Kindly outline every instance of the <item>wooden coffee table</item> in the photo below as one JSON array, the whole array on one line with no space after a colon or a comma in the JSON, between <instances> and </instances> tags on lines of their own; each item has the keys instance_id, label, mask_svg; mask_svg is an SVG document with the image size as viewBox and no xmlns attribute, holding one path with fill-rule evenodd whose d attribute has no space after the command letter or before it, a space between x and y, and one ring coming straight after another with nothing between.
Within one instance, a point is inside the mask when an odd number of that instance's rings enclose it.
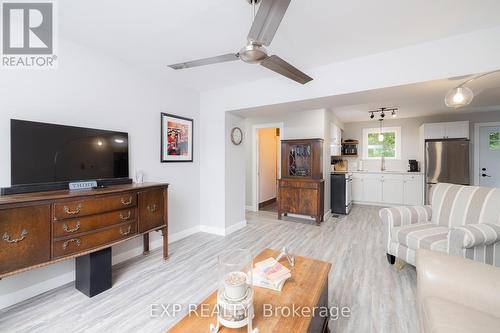
<instances>
[{"instance_id":1,"label":"wooden coffee table","mask_svg":"<svg viewBox=\"0 0 500 333\"><path fill-rule=\"evenodd\" d=\"M293 311L292 307L299 308L328 307L328 275L332 265L329 263L305 257L295 256L295 267L290 267L286 258L279 261L292 270L292 276L285 284L281 292L255 287L254 302L255 316L253 320L253 327L259 329L260 333L273 332L293 333L310 332L328 332L328 315L324 316L327 311L323 311L322 317L318 308L315 316L309 315L288 315L287 310L276 310L285 307ZM203 316L198 309L196 314L187 315L168 332L174 333L179 332L209 332L209 325L216 322L216 316L212 310L208 311L211 316ZM254 258L254 263L272 257L277 257L280 252L270 249L266 249ZM215 291L201 303L206 308L214 309L217 299L217 291ZM219 332L228 333L247 332L247 328L231 329L223 327ZM264 304L270 304L276 315L264 317Z\"/></svg>"}]
</instances>

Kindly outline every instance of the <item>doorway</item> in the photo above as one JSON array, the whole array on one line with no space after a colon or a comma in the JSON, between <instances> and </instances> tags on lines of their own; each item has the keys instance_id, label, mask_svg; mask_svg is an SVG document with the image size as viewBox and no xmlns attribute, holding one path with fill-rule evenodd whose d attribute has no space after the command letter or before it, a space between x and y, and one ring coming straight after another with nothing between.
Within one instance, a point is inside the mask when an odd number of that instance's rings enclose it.
<instances>
[{"instance_id":1,"label":"doorway","mask_svg":"<svg viewBox=\"0 0 500 333\"><path fill-rule=\"evenodd\" d=\"M475 183L480 186L500 188L500 123L492 123L488 124L477 124L475 129L476 137L475 143L476 159L477 163L475 165Z\"/></svg>"},{"instance_id":2,"label":"doorway","mask_svg":"<svg viewBox=\"0 0 500 333\"><path fill-rule=\"evenodd\" d=\"M277 212L277 181L279 173L278 166L279 168L278 158L280 146L280 128L262 128L257 131L258 137L258 206L259 210Z\"/></svg>"},{"instance_id":3,"label":"doorway","mask_svg":"<svg viewBox=\"0 0 500 333\"><path fill-rule=\"evenodd\" d=\"M277 212L277 181L281 175L281 139L283 136L283 123L271 123L269 124L261 124L253 126L254 141L253 146L253 158L254 162L253 183L253 211L260 211L258 210L266 211Z\"/></svg>"}]
</instances>

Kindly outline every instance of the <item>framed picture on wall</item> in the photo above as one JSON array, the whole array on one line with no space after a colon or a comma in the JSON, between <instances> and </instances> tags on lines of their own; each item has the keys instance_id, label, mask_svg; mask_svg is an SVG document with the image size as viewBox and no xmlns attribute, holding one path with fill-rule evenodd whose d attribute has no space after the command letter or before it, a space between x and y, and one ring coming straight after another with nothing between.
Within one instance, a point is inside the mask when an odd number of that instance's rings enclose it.
<instances>
[{"instance_id":1,"label":"framed picture on wall","mask_svg":"<svg viewBox=\"0 0 500 333\"><path fill-rule=\"evenodd\" d=\"M183 117L165 113L161 113L161 163L172 162L193 162L193 119Z\"/></svg>"}]
</instances>

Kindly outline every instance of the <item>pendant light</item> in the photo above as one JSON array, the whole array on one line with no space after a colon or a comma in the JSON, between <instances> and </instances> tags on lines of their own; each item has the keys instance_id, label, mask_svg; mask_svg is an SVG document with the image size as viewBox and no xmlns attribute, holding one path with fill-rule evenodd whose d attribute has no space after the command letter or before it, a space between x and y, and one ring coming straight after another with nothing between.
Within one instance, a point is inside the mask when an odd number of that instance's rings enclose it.
<instances>
[{"instance_id":1,"label":"pendant light","mask_svg":"<svg viewBox=\"0 0 500 333\"><path fill-rule=\"evenodd\" d=\"M445 98L445 102L446 106L455 108L459 108L468 105L473 101L474 95L471 89L467 87L460 86L450 90L447 94Z\"/></svg>"},{"instance_id":2,"label":"pendant light","mask_svg":"<svg viewBox=\"0 0 500 333\"><path fill-rule=\"evenodd\" d=\"M500 70L496 70L489 72L485 73L467 80L449 91L448 92L445 97L445 102L446 106L454 108L459 108L468 105L473 101L474 95L473 91L469 88L465 86L467 84L475 80L494 73L500 72Z\"/></svg>"},{"instance_id":3,"label":"pendant light","mask_svg":"<svg viewBox=\"0 0 500 333\"><path fill-rule=\"evenodd\" d=\"M384 135L382 131L382 125L383 119L379 119L380 125L380 129L378 137L378 141L381 142L385 141L384 140Z\"/></svg>"}]
</instances>

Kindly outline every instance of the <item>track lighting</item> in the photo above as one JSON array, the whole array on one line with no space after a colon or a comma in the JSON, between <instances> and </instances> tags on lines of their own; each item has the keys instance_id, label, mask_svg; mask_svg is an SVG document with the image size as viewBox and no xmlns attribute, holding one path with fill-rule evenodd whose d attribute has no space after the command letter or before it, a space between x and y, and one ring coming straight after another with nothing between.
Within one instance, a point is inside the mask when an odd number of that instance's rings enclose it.
<instances>
[{"instance_id":1,"label":"track lighting","mask_svg":"<svg viewBox=\"0 0 500 333\"><path fill-rule=\"evenodd\" d=\"M396 111L398 111L398 108L391 108L383 107L376 110L368 111L370 115L370 119L374 119L375 118L375 114L379 114L380 118L380 119L384 119L386 115L386 111L388 115L390 111L393 118L396 117Z\"/></svg>"}]
</instances>

